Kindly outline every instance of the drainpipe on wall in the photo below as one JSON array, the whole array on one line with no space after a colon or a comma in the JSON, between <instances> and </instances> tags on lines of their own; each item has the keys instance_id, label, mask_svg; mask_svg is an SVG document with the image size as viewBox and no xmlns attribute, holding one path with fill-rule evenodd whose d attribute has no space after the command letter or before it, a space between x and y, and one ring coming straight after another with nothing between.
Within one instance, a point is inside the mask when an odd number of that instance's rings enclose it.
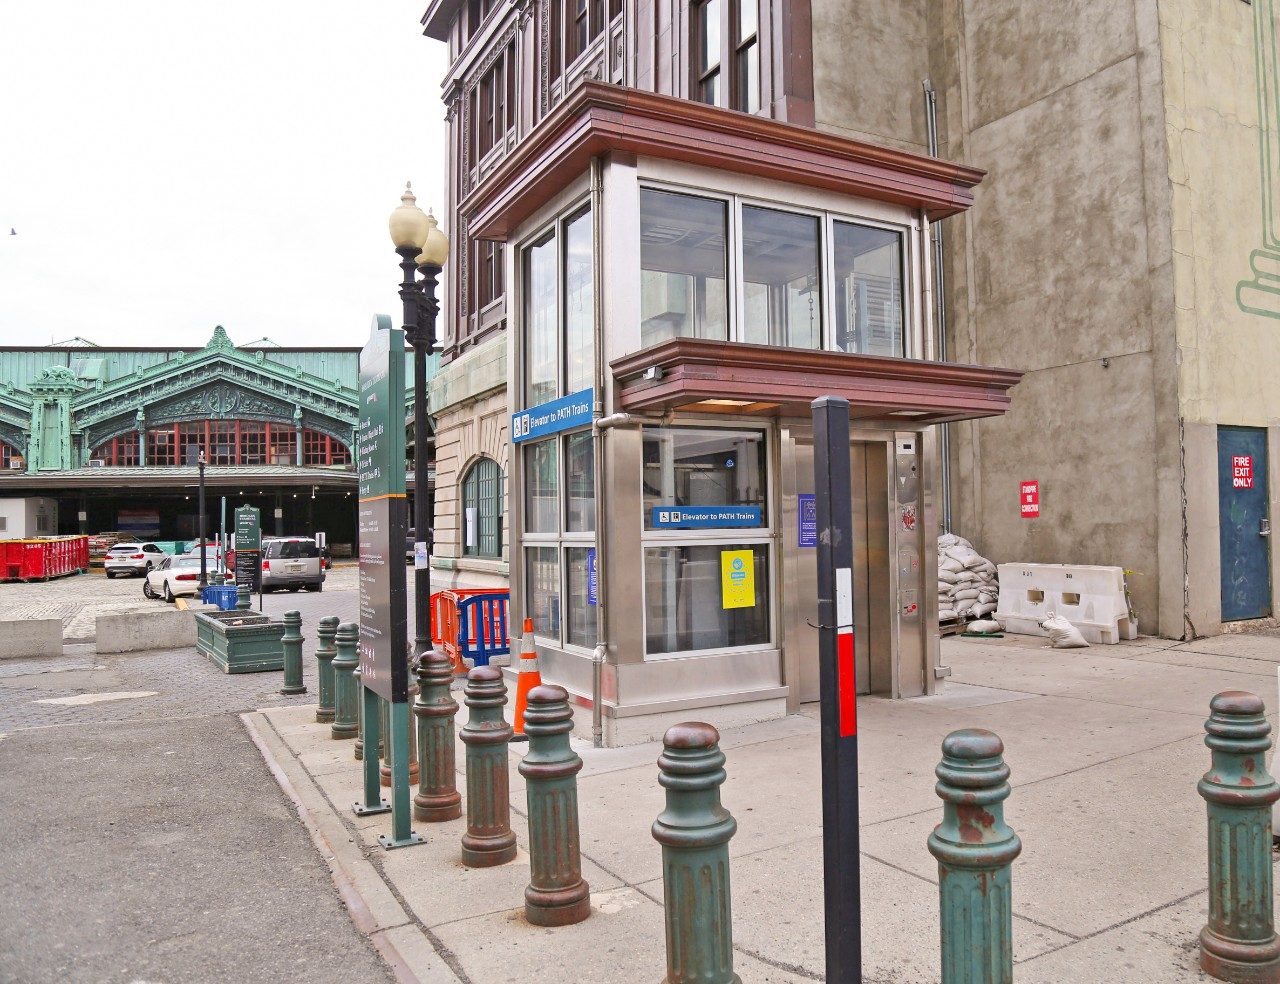
<instances>
[{"instance_id":1,"label":"drainpipe on wall","mask_svg":"<svg viewBox=\"0 0 1280 984\"><path fill-rule=\"evenodd\" d=\"M602 696L603 669L607 653L606 593L601 589L602 573L605 569L604 505L604 381L604 327L602 232L602 160L594 156L590 166L590 202L593 230L593 327L594 359L593 424L592 429L594 468L595 521L596 619L597 642L592 655L592 732L593 748L603 747Z\"/></svg>"},{"instance_id":2,"label":"drainpipe on wall","mask_svg":"<svg viewBox=\"0 0 1280 984\"><path fill-rule=\"evenodd\" d=\"M936 356L938 361L948 361L946 338L947 320L946 313L945 274L943 266L944 238L940 221L931 224L933 239L933 251ZM941 489L942 523L944 532L950 533L952 529L952 494L949 423L939 424L939 455L941 463ZM939 151L937 120L936 93L929 79L925 79L923 83L928 139L928 151L931 156L938 157Z\"/></svg>"}]
</instances>

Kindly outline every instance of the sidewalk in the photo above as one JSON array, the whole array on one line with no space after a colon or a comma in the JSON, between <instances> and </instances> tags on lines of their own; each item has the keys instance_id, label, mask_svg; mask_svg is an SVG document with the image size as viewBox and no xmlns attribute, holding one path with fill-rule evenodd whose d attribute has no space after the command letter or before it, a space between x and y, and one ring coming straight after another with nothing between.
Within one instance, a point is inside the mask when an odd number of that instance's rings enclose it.
<instances>
[{"instance_id":1,"label":"sidewalk","mask_svg":"<svg viewBox=\"0 0 1280 984\"><path fill-rule=\"evenodd\" d=\"M1040 639L944 640L944 659L955 671L943 695L907 701L859 700L865 981L901 984L938 981L937 872L924 841L941 814L932 775L944 734L958 727L989 727L1004 738L1013 788L1005 814L1025 845L1013 870L1015 975L1020 984L1207 982L1197 969L1197 936L1206 916L1205 811L1195 787L1209 760L1202 739L1209 698L1222 689L1250 689L1275 706L1280 637L1236 635L1182 645L1155 639L1075 651L1050 651ZM310 707L292 706L244 715L247 726L323 852L356 922L408 980L502 984L569 972L581 984L659 980L665 970L660 852L648 829L662 807L654 744L601 751L574 740L585 765L578 781L584 874L593 891L593 915L579 926L541 930L524 922L522 893L529 875L523 782L515 768L522 746L512 746L512 818L522 851L515 862L497 869L468 870L457 859L465 821L415 826L429 844L388 853L376 846L376 834L389 830L389 816L355 819L349 807L360 795L360 773L349 742L333 742ZM722 799L740 825L730 845L736 968L745 983L823 980L822 851L817 705L798 716L722 733L728 776Z\"/></svg>"}]
</instances>

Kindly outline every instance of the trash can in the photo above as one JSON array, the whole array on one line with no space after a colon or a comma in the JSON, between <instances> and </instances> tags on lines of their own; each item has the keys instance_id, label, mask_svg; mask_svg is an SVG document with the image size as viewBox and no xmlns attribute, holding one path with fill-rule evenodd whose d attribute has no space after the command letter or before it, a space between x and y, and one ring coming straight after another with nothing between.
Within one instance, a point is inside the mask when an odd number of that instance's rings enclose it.
<instances>
[{"instance_id":1,"label":"trash can","mask_svg":"<svg viewBox=\"0 0 1280 984\"><path fill-rule=\"evenodd\" d=\"M232 611L236 609L237 593L236 585L209 585L204 588L201 597L204 604L212 604L222 611Z\"/></svg>"}]
</instances>

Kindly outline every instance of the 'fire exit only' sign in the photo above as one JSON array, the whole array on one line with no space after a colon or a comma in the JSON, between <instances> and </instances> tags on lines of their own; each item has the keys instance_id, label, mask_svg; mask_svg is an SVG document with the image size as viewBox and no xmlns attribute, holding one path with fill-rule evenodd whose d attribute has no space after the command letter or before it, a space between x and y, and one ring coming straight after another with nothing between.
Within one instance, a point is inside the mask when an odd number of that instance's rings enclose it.
<instances>
[{"instance_id":1,"label":"'fire exit only' sign","mask_svg":"<svg viewBox=\"0 0 1280 984\"><path fill-rule=\"evenodd\" d=\"M1252 456L1235 455L1232 462L1233 478L1233 489L1252 489L1254 485Z\"/></svg>"},{"instance_id":2,"label":"'fire exit only' sign","mask_svg":"<svg viewBox=\"0 0 1280 984\"><path fill-rule=\"evenodd\" d=\"M1022 518L1027 519L1040 517L1040 494L1039 485L1038 481L1025 481L1020 483L1020 507Z\"/></svg>"}]
</instances>

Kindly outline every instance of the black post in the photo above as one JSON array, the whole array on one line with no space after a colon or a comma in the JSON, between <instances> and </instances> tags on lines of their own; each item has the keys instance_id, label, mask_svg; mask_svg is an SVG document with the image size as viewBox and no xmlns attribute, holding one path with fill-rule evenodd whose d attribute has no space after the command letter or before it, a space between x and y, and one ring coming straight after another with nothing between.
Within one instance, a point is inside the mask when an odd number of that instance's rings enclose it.
<instances>
[{"instance_id":1,"label":"black post","mask_svg":"<svg viewBox=\"0 0 1280 984\"><path fill-rule=\"evenodd\" d=\"M430 461L427 386L427 360L433 351L436 339L436 320L439 308L436 292L440 267L429 265L422 266L423 281L415 278L417 247L398 248L404 277L400 292L404 308L405 332L414 349L414 523L415 555L413 591L415 624L414 654L417 658L431 649L430 626L430 528L432 521L428 483ZM426 544L425 563L419 564L415 543Z\"/></svg>"},{"instance_id":2,"label":"black post","mask_svg":"<svg viewBox=\"0 0 1280 984\"><path fill-rule=\"evenodd\" d=\"M851 469L848 400L829 396L813 401L814 462L818 544L817 555L824 852L826 975L827 984L861 984L861 926L856 715L856 688L853 618Z\"/></svg>"}]
</instances>

